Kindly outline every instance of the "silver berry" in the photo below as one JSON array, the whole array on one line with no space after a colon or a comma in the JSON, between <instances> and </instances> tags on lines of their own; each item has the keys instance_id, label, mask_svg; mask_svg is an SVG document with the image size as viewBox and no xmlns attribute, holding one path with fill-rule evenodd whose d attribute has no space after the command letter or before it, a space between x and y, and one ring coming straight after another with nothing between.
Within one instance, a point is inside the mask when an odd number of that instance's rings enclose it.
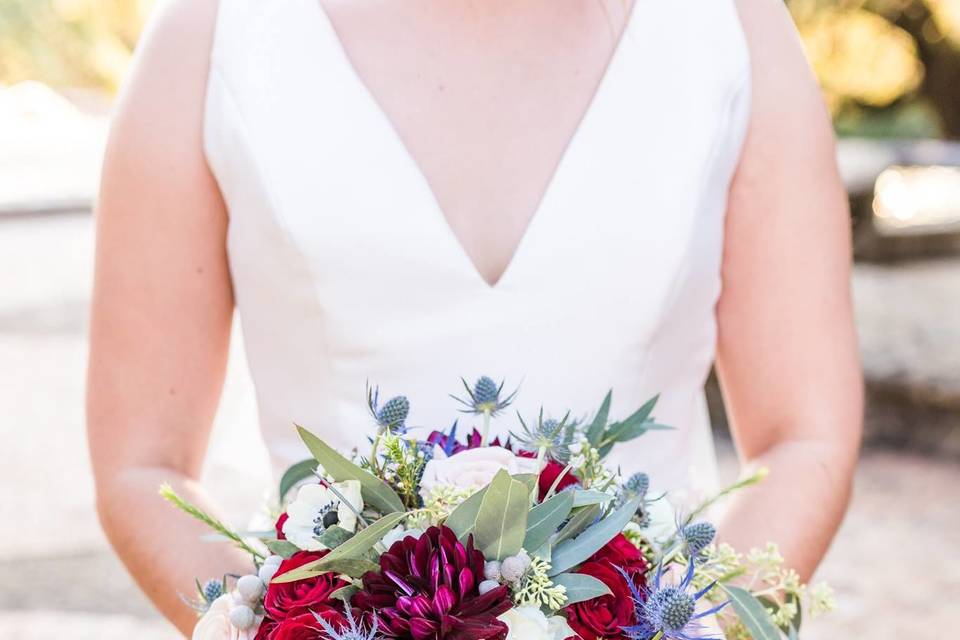
<instances>
[{"instance_id":1,"label":"silver berry","mask_svg":"<svg viewBox=\"0 0 960 640\"><path fill-rule=\"evenodd\" d=\"M484 579L491 581L499 581L501 578L501 563L495 560L486 562L484 566Z\"/></svg>"},{"instance_id":2,"label":"silver berry","mask_svg":"<svg viewBox=\"0 0 960 640\"><path fill-rule=\"evenodd\" d=\"M263 592L264 588L264 584L258 575L244 575L238 579L236 586L237 591L244 600L248 602L258 602Z\"/></svg>"},{"instance_id":3,"label":"silver berry","mask_svg":"<svg viewBox=\"0 0 960 640\"><path fill-rule=\"evenodd\" d=\"M497 581L491 580L483 580L478 586L478 590L480 595L482 596L499 587L500 585Z\"/></svg>"},{"instance_id":4,"label":"silver berry","mask_svg":"<svg viewBox=\"0 0 960 640\"><path fill-rule=\"evenodd\" d=\"M515 583L521 579L526 570L527 565L522 558L516 556L512 556L503 560L501 564L500 570L502 578L508 582Z\"/></svg>"},{"instance_id":5,"label":"silver berry","mask_svg":"<svg viewBox=\"0 0 960 640\"><path fill-rule=\"evenodd\" d=\"M249 606L241 605L231 609L229 613L229 619L232 626L240 630L245 630L251 628L255 622L255 615L253 610Z\"/></svg>"},{"instance_id":6,"label":"silver berry","mask_svg":"<svg viewBox=\"0 0 960 640\"><path fill-rule=\"evenodd\" d=\"M269 564L265 562L260 568L258 572L258 578L265 584L269 584L279 569L279 565Z\"/></svg>"}]
</instances>

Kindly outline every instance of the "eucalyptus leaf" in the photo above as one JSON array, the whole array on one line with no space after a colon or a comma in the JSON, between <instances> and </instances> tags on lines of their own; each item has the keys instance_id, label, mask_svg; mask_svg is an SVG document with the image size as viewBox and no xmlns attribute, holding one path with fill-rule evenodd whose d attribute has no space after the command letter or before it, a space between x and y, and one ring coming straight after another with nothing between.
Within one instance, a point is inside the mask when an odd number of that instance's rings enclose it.
<instances>
[{"instance_id":1,"label":"eucalyptus leaf","mask_svg":"<svg viewBox=\"0 0 960 640\"><path fill-rule=\"evenodd\" d=\"M612 495L603 491L591 490L570 490L568 492L573 494L573 508L597 504L604 504L614 499Z\"/></svg>"},{"instance_id":2,"label":"eucalyptus leaf","mask_svg":"<svg viewBox=\"0 0 960 640\"><path fill-rule=\"evenodd\" d=\"M349 461L316 436L304 428L297 426L298 431L301 438L319 463L323 466L324 472L338 482L352 479L360 481L363 500L380 511L384 515L405 510L403 503L395 491L383 481Z\"/></svg>"},{"instance_id":3,"label":"eucalyptus leaf","mask_svg":"<svg viewBox=\"0 0 960 640\"><path fill-rule=\"evenodd\" d=\"M367 572L380 570L379 565L366 559L360 558L341 558L322 563L323 572L326 572L346 575L352 578L360 578Z\"/></svg>"},{"instance_id":4,"label":"eucalyptus leaf","mask_svg":"<svg viewBox=\"0 0 960 640\"><path fill-rule=\"evenodd\" d=\"M554 496L531 509L528 516L525 536L522 548L530 550L537 549L546 543L568 517L573 506L575 497L571 491L565 491Z\"/></svg>"},{"instance_id":5,"label":"eucalyptus leaf","mask_svg":"<svg viewBox=\"0 0 960 640\"><path fill-rule=\"evenodd\" d=\"M340 599L346 603L349 603L354 595L361 590L356 586L351 584L335 590L330 595L331 598Z\"/></svg>"},{"instance_id":6,"label":"eucalyptus leaf","mask_svg":"<svg viewBox=\"0 0 960 640\"><path fill-rule=\"evenodd\" d=\"M327 528L318 538L319 542L329 549L334 549L338 547L353 536L354 534L338 526L335 525Z\"/></svg>"},{"instance_id":7,"label":"eucalyptus leaf","mask_svg":"<svg viewBox=\"0 0 960 640\"><path fill-rule=\"evenodd\" d=\"M272 554L280 556L285 559L289 558L300 550L297 546L286 540L266 540L265 544Z\"/></svg>"},{"instance_id":8,"label":"eucalyptus leaf","mask_svg":"<svg viewBox=\"0 0 960 640\"><path fill-rule=\"evenodd\" d=\"M788 640L799 640L798 633L796 629L796 628L792 626L793 625L789 626L788 634Z\"/></svg>"},{"instance_id":9,"label":"eucalyptus leaf","mask_svg":"<svg viewBox=\"0 0 960 640\"><path fill-rule=\"evenodd\" d=\"M611 594L610 590L605 583L590 575L571 573L562 573L551 578L553 583L564 587L566 591L566 605L584 601Z\"/></svg>"},{"instance_id":10,"label":"eucalyptus leaf","mask_svg":"<svg viewBox=\"0 0 960 640\"><path fill-rule=\"evenodd\" d=\"M643 498L639 496L629 501L602 520L589 527L574 539L566 540L555 547L553 553L551 570L549 575L556 575L574 567L587 559L623 530L637 510Z\"/></svg>"},{"instance_id":11,"label":"eucalyptus leaf","mask_svg":"<svg viewBox=\"0 0 960 640\"><path fill-rule=\"evenodd\" d=\"M486 487L476 492L455 508L445 520L444 525L454 531L460 541L465 543L468 537L474 530L477 521L477 517L486 489Z\"/></svg>"},{"instance_id":12,"label":"eucalyptus leaf","mask_svg":"<svg viewBox=\"0 0 960 640\"><path fill-rule=\"evenodd\" d=\"M488 560L500 560L518 553L522 548L524 540L529 510L529 493L527 485L523 482L512 479L506 471L500 470L486 489L477 516L475 528L475 544Z\"/></svg>"},{"instance_id":13,"label":"eucalyptus leaf","mask_svg":"<svg viewBox=\"0 0 960 640\"><path fill-rule=\"evenodd\" d=\"M515 474L517 475L510 476L515 480L522 482L527 486L528 491L528 495L539 489L539 474Z\"/></svg>"},{"instance_id":14,"label":"eucalyptus leaf","mask_svg":"<svg viewBox=\"0 0 960 640\"><path fill-rule=\"evenodd\" d=\"M788 633L791 627L799 631L801 627L802 619L802 607L796 596L790 594L785 601L788 603L795 603L796 607L796 612L793 618L785 624L778 626L783 633ZM779 608L779 603L767 596L755 596L767 610L771 609L775 610Z\"/></svg>"},{"instance_id":15,"label":"eucalyptus leaf","mask_svg":"<svg viewBox=\"0 0 960 640\"><path fill-rule=\"evenodd\" d=\"M397 525L406 517L406 513L393 513L383 517L342 543L322 558L305 564L274 578L272 582L285 583L300 580L333 571L331 566L343 559L361 560L370 564L370 561L362 557L382 539L384 535Z\"/></svg>"},{"instance_id":16,"label":"eucalyptus leaf","mask_svg":"<svg viewBox=\"0 0 960 640\"><path fill-rule=\"evenodd\" d=\"M761 602L749 592L739 587L722 585L722 588L728 593L732 605L740 621L745 625L753 640L780 640L780 632L771 619L768 613Z\"/></svg>"},{"instance_id":17,"label":"eucalyptus leaf","mask_svg":"<svg viewBox=\"0 0 960 640\"><path fill-rule=\"evenodd\" d=\"M317 468L317 460L311 458L300 461L288 468L281 478L279 486L279 498L282 503L287 493L298 483L303 480L314 476Z\"/></svg>"},{"instance_id":18,"label":"eucalyptus leaf","mask_svg":"<svg viewBox=\"0 0 960 640\"><path fill-rule=\"evenodd\" d=\"M602 510L599 505L592 505L574 510L571 518L558 533L553 542L555 546L564 541L578 535L600 517Z\"/></svg>"},{"instance_id":19,"label":"eucalyptus leaf","mask_svg":"<svg viewBox=\"0 0 960 640\"><path fill-rule=\"evenodd\" d=\"M586 431L586 436L588 441L592 446L596 447L605 429L606 429L612 397L612 389L607 393L594 419Z\"/></svg>"}]
</instances>

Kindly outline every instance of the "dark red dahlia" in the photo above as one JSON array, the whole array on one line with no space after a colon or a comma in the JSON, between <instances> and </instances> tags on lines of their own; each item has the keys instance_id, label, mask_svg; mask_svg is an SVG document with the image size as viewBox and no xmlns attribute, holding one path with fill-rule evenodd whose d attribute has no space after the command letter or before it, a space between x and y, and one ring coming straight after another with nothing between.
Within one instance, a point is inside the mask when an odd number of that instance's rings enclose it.
<instances>
[{"instance_id":1,"label":"dark red dahlia","mask_svg":"<svg viewBox=\"0 0 960 640\"><path fill-rule=\"evenodd\" d=\"M473 547L472 535L466 545L461 544L452 530L444 527L432 527L416 540L409 536L395 543L380 558L381 572L369 572L363 576L363 589L354 596L353 603L360 610L377 617L381 633L392 638L419 640L505 640L509 627L496 618L511 608L507 586L499 587L481 596L477 586L483 579L484 555Z\"/></svg>"}]
</instances>

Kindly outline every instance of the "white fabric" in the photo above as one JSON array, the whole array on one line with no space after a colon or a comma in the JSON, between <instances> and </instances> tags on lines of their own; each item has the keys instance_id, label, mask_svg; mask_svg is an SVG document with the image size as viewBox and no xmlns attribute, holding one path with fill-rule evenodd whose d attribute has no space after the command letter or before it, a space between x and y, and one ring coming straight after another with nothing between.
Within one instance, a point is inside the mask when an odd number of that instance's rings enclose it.
<instances>
[{"instance_id":1,"label":"white fabric","mask_svg":"<svg viewBox=\"0 0 960 640\"><path fill-rule=\"evenodd\" d=\"M206 105L205 150L229 208L229 259L264 435L277 471L307 455L292 426L296 421L345 450L363 443L372 430L365 403L365 382L378 383L385 397L403 393L411 399L410 425L446 429L459 414L462 429L473 424L446 394L461 391L458 379L486 374L522 387L515 408L532 419L542 403L549 414L583 416L596 409L608 388L614 390L612 416L623 417L657 392L662 395L655 416L677 430L650 434L614 452L625 470L647 470L658 488L706 489L715 482L715 462L702 388L714 355L715 319L727 192L745 134L749 97L749 59L732 0L696 0L684 3L639 1L605 77L506 273L494 288L483 282L444 219L421 173L353 69L318 0L221 0ZM513 409L493 421L500 434L518 426Z\"/></svg>"}]
</instances>

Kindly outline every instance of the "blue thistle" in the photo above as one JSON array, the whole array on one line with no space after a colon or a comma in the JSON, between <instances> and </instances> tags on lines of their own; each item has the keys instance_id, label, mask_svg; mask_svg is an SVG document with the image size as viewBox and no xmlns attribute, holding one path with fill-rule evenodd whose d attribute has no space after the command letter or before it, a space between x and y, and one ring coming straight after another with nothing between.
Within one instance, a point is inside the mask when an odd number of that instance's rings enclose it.
<instances>
[{"instance_id":1,"label":"blue thistle","mask_svg":"<svg viewBox=\"0 0 960 640\"><path fill-rule=\"evenodd\" d=\"M203 598L207 603L211 603L223 595L225 591L223 581L224 580L210 579L202 585L201 594Z\"/></svg>"},{"instance_id":2,"label":"blue thistle","mask_svg":"<svg viewBox=\"0 0 960 640\"><path fill-rule=\"evenodd\" d=\"M345 609L345 616L347 620L348 626L339 630L335 629L332 625L321 616L315 613L314 616L323 629L324 637L329 640L379 640L383 638L382 634L378 634L378 623L375 614L370 629L367 629L362 622L354 617L350 604L346 602Z\"/></svg>"},{"instance_id":3,"label":"blue thistle","mask_svg":"<svg viewBox=\"0 0 960 640\"><path fill-rule=\"evenodd\" d=\"M697 556L702 551L714 540L716 533L716 529L714 525L708 522L699 522L682 527L679 534L686 544L686 552L691 557Z\"/></svg>"},{"instance_id":4,"label":"blue thistle","mask_svg":"<svg viewBox=\"0 0 960 640\"><path fill-rule=\"evenodd\" d=\"M450 396L463 405L462 412L480 415L495 416L512 403L519 389L515 390L506 397L502 397L504 381L497 385L491 377L481 376L471 388L465 379L460 378L467 393L468 399L464 399L454 395Z\"/></svg>"},{"instance_id":5,"label":"blue thistle","mask_svg":"<svg viewBox=\"0 0 960 640\"><path fill-rule=\"evenodd\" d=\"M511 433L511 437L516 439L521 446L531 451L542 452L548 457L564 464L568 463L571 456L570 446L573 442L576 432L576 421L571 421L568 412L561 421L550 419L544 419L542 408L535 425L529 426L525 423L522 417L518 415L522 428L520 433Z\"/></svg>"},{"instance_id":6,"label":"blue thistle","mask_svg":"<svg viewBox=\"0 0 960 640\"><path fill-rule=\"evenodd\" d=\"M621 629L633 640L650 640L659 634L660 640L722 640L698 634L705 628L698 621L719 611L729 603L725 602L700 613L696 613L696 603L714 587L715 582L694 593L688 593L688 589L692 583L695 565L692 558L682 579L677 585L665 585L661 584L665 566L660 565L655 575L652 588L647 588L641 593L627 573L617 566L617 569L626 581L632 593L638 624Z\"/></svg>"},{"instance_id":7,"label":"blue thistle","mask_svg":"<svg viewBox=\"0 0 960 640\"><path fill-rule=\"evenodd\" d=\"M379 391L378 387L368 388L368 406L371 413L377 423L383 431L388 431L396 436L406 432L406 421L410 408L410 403L406 396L395 396L379 407Z\"/></svg>"},{"instance_id":8,"label":"blue thistle","mask_svg":"<svg viewBox=\"0 0 960 640\"><path fill-rule=\"evenodd\" d=\"M624 483L624 489L630 492L635 496L644 496L647 494L650 485L649 476L645 473L640 472L633 475Z\"/></svg>"}]
</instances>

